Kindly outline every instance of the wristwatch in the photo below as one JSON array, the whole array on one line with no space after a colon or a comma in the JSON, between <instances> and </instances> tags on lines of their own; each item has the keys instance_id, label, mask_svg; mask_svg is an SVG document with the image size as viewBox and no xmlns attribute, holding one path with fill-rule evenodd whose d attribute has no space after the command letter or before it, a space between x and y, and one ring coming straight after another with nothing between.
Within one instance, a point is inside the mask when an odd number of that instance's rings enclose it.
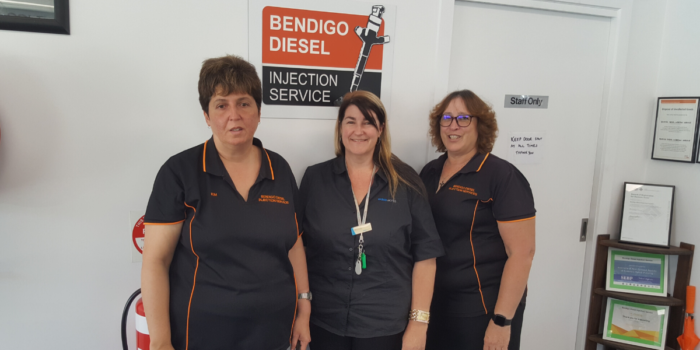
<instances>
[{"instance_id":1,"label":"wristwatch","mask_svg":"<svg viewBox=\"0 0 700 350\"><path fill-rule=\"evenodd\" d=\"M508 319L504 316L499 314L495 314L492 318L493 321L496 325L501 327L510 326L512 322L512 319Z\"/></svg>"},{"instance_id":2,"label":"wristwatch","mask_svg":"<svg viewBox=\"0 0 700 350\"><path fill-rule=\"evenodd\" d=\"M306 299L310 301L312 300L312 294L311 292L307 292L305 293L299 293L298 295L298 299Z\"/></svg>"}]
</instances>

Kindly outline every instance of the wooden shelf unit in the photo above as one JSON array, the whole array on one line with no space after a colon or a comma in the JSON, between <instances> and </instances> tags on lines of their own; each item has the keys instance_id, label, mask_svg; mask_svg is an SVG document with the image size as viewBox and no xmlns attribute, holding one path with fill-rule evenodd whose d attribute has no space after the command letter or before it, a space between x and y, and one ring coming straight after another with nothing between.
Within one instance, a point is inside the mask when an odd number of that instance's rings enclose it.
<instances>
[{"instance_id":1,"label":"wooden shelf unit","mask_svg":"<svg viewBox=\"0 0 700 350\"><path fill-rule=\"evenodd\" d=\"M603 317L608 297L635 302L670 306L670 310L666 338L666 350L681 350L676 339L682 332L685 313L686 288L690 282L694 249L694 245L682 242L679 247L662 248L622 243L616 240L610 240L610 235L599 235L597 239L593 276L590 297L585 350L596 350L598 344L602 344L605 350L617 349L626 350L649 350L647 348L619 343L603 339L601 334L604 323ZM673 296L664 297L641 295L629 293L614 292L605 290L608 251L609 247L641 252L670 255L678 255L678 259L673 292Z\"/></svg>"},{"instance_id":2,"label":"wooden shelf unit","mask_svg":"<svg viewBox=\"0 0 700 350\"><path fill-rule=\"evenodd\" d=\"M603 339L601 334L597 334L593 335L590 335L588 338L589 341L594 342L594 344L602 344L606 349L608 348L624 350L651 350L648 348L627 344L619 343ZM668 346L664 346L666 350L673 350L673 348Z\"/></svg>"}]
</instances>

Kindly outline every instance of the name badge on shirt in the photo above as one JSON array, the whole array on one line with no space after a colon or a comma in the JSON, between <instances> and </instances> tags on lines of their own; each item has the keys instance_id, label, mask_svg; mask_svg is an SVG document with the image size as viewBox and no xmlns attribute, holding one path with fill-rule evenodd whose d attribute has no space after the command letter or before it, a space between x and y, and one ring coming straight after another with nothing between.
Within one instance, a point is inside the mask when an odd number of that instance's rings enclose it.
<instances>
[{"instance_id":1,"label":"name badge on shirt","mask_svg":"<svg viewBox=\"0 0 700 350\"><path fill-rule=\"evenodd\" d=\"M371 223L367 223L365 224L356 226L352 228L351 229L352 235L358 235L367 232L371 231L372 229Z\"/></svg>"}]
</instances>

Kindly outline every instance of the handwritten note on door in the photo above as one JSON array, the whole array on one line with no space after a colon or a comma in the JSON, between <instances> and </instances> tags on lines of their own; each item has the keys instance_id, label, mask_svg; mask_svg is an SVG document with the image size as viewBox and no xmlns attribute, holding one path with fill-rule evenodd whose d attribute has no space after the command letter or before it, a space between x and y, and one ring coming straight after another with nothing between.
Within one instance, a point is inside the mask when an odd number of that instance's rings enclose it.
<instances>
[{"instance_id":1,"label":"handwritten note on door","mask_svg":"<svg viewBox=\"0 0 700 350\"><path fill-rule=\"evenodd\" d=\"M542 132L514 132L510 134L509 150L508 159L512 164L537 164L542 163L544 157L545 145L545 132L541 131Z\"/></svg>"}]
</instances>

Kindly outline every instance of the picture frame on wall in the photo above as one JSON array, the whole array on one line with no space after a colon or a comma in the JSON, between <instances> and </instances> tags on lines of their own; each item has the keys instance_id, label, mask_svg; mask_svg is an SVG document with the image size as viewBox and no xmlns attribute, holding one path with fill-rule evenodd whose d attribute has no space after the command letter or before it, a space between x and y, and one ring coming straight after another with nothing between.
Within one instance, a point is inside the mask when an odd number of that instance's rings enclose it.
<instances>
[{"instance_id":1,"label":"picture frame on wall","mask_svg":"<svg viewBox=\"0 0 700 350\"><path fill-rule=\"evenodd\" d=\"M639 183L625 182L623 186L623 201L620 225L620 242L669 248L670 244L670 238L675 190L675 186Z\"/></svg>"},{"instance_id":2,"label":"picture frame on wall","mask_svg":"<svg viewBox=\"0 0 700 350\"><path fill-rule=\"evenodd\" d=\"M666 334L668 326L669 310L669 306L659 306L620 300L612 298L608 298L604 319L603 339L646 348L662 350L665 349L666 338Z\"/></svg>"},{"instance_id":3,"label":"picture frame on wall","mask_svg":"<svg viewBox=\"0 0 700 350\"><path fill-rule=\"evenodd\" d=\"M652 159L659 160L664 160L688 163L694 163L698 156L698 123L700 115L700 108L697 107L700 103L700 97L659 97L657 103L657 108L652 151Z\"/></svg>"},{"instance_id":4,"label":"picture frame on wall","mask_svg":"<svg viewBox=\"0 0 700 350\"><path fill-rule=\"evenodd\" d=\"M668 290L668 255L638 252L631 251L613 248L608 249L607 272L607 277L605 286L606 290L620 292L666 297Z\"/></svg>"},{"instance_id":5,"label":"picture frame on wall","mask_svg":"<svg viewBox=\"0 0 700 350\"><path fill-rule=\"evenodd\" d=\"M23 0L19 1L8 1L4 2L0 1L0 29L43 33L62 34L70 35L69 4L69 0Z\"/></svg>"}]
</instances>

